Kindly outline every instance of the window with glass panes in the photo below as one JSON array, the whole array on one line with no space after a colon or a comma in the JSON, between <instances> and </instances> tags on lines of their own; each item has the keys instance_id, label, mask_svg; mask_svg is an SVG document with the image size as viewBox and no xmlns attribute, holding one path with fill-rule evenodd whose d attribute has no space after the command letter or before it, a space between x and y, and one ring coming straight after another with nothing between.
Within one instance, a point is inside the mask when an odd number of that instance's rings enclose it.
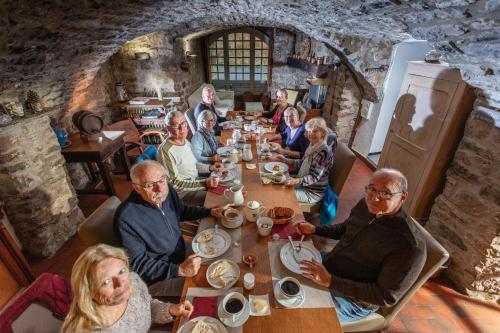
<instances>
[{"instance_id":1,"label":"window with glass panes","mask_svg":"<svg viewBox=\"0 0 500 333\"><path fill-rule=\"evenodd\" d=\"M209 57L211 81L216 84L219 81L223 81L228 84L232 85L237 82L246 86L243 82L249 82L252 87L256 86L252 82L259 85L267 85L269 70L269 38L263 34L255 30L249 29L239 29L213 35L209 39Z\"/></svg>"}]
</instances>

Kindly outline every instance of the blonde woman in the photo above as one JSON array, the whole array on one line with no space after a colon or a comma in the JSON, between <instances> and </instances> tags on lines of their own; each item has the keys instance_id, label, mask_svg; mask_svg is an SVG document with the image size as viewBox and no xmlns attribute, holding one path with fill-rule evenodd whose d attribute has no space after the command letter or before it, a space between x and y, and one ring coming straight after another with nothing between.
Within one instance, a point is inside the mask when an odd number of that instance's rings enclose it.
<instances>
[{"instance_id":1,"label":"blonde woman","mask_svg":"<svg viewBox=\"0 0 500 333\"><path fill-rule=\"evenodd\" d=\"M145 284L136 273L129 271L128 257L122 249L103 244L99 244L86 249L79 257L73 267L71 281L73 300L68 314L61 329L62 333L79 332L148 332L152 322L163 324L172 321L174 316L190 316L194 308L188 301L178 304L171 304L152 299Z\"/></svg>"},{"instance_id":2,"label":"blonde woman","mask_svg":"<svg viewBox=\"0 0 500 333\"><path fill-rule=\"evenodd\" d=\"M291 186L295 186L295 193L298 201L305 203L315 203L321 200L325 194L328 183L329 173L333 163L333 153L331 148L327 143L328 128L324 119L319 117L311 118L305 125L306 137L310 143L301 159L289 159L282 157L277 157L276 160L287 163L291 168L291 173L295 175L288 179L285 184Z\"/></svg>"}]
</instances>

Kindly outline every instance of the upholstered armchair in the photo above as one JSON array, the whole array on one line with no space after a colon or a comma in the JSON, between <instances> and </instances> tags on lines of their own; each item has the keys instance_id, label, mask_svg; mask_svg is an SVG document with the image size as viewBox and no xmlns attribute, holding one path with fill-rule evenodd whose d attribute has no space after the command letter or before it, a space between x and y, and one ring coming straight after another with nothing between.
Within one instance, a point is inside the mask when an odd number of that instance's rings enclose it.
<instances>
[{"instance_id":1,"label":"upholstered armchair","mask_svg":"<svg viewBox=\"0 0 500 333\"><path fill-rule=\"evenodd\" d=\"M234 91L225 90L223 91L216 91L216 94L214 102L215 110L218 115L224 117L226 116L227 111L231 111L234 110ZM215 90L212 84L204 83L195 91L188 97L188 103L190 108L195 109L197 104L201 101L202 91L205 86L208 86Z\"/></svg>"}]
</instances>

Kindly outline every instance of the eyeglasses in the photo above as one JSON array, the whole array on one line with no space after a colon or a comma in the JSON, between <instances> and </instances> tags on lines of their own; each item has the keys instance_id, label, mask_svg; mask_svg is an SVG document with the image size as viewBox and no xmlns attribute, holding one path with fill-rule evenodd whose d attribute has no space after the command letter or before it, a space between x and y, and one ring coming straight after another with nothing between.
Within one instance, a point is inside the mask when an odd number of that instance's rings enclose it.
<instances>
[{"instance_id":1,"label":"eyeglasses","mask_svg":"<svg viewBox=\"0 0 500 333\"><path fill-rule=\"evenodd\" d=\"M213 119L206 119L202 120L202 122L207 124L210 123L215 123L215 120Z\"/></svg>"},{"instance_id":2,"label":"eyeglasses","mask_svg":"<svg viewBox=\"0 0 500 333\"><path fill-rule=\"evenodd\" d=\"M140 184L134 183L137 185L142 187L147 190L152 190L155 186L156 184L161 185L165 185L167 181L168 177L165 175L163 175L158 181L150 182L148 182L144 184Z\"/></svg>"},{"instance_id":3,"label":"eyeglasses","mask_svg":"<svg viewBox=\"0 0 500 333\"><path fill-rule=\"evenodd\" d=\"M171 128L172 129L177 129L181 130L183 128L187 127L187 121L184 121L179 124L173 125L168 125L167 127Z\"/></svg>"},{"instance_id":4,"label":"eyeglasses","mask_svg":"<svg viewBox=\"0 0 500 333\"><path fill-rule=\"evenodd\" d=\"M369 186L365 186L365 190L366 194L372 195L375 196L380 199L387 200L391 199L394 195L400 194L404 192L401 191L397 192L379 191L375 189L372 185L367 185Z\"/></svg>"},{"instance_id":5,"label":"eyeglasses","mask_svg":"<svg viewBox=\"0 0 500 333\"><path fill-rule=\"evenodd\" d=\"M297 117L293 114L291 115L284 115L284 118L295 118Z\"/></svg>"}]
</instances>

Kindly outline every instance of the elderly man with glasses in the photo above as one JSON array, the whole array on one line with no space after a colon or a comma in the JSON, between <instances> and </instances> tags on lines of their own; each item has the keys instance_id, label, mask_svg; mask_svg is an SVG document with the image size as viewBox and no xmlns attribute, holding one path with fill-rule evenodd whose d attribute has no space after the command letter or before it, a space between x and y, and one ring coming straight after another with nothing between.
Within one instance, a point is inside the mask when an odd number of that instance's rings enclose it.
<instances>
[{"instance_id":1,"label":"elderly man with glasses","mask_svg":"<svg viewBox=\"0 0 500 333\"><path fill-rule=\"evenodd\" d=\"M188 131L186 118L182 112L176 111L172 111L167 114L165 122L169 137L158 147L158 161L165 166L170 182L177 191L180 197L187 203L198 205L203 205L205 198L207 188L214 188L218 186L218 178L211 176L207 178L201 178L200 176L208 175L212 171L222 171L224 166L219 162L210 165L198 162L193 152L191 144L187 139Z\"/></svg>"},{"instance_id":2,"label":"elderly man with glasses","mask_svg":"<svg viewBox=\"0 0 500 333\"><path fill-rule=\"evenodd\" d=\"M341 322L357 320L367 316L382 306L388 307L395 305L417 279L426 259L425 241L422 234L402 208L403 203L408 197L406 177L399 171L394 169L380 169L374 173L366 189L365 198L359 201L345 222L329 226L315 226L309 223L300 221L295 224L296 231L300 234L307 235L315 234L324 237L339 240L331 252L325 255L322 263L311 261L301 261L300 265L303 275L320 285L330 289L337 313Z\"/></svg>"},{"instance_id":3,"label":"elderly man with glasses","mask_svg":"<svg viewBox=\"0 0 500 333\"><path fill-rule=\"evenodd\" d=\"M222 211L228 207L208 208L184 204L179 198L174 188L168 184L167 172L161 164L155 161L148 160L132 166L131 173L133 191L117 210L114 219L114 230L129 257L132 270L136 272L149 287L152 296L180 296L185 278L197 275L201 262L201 258L195 254L187 255L190 251L190 246L185 244L179 225L179 221L194 220L209 216L222 217Z\"/></svg>"}]
</instances>

